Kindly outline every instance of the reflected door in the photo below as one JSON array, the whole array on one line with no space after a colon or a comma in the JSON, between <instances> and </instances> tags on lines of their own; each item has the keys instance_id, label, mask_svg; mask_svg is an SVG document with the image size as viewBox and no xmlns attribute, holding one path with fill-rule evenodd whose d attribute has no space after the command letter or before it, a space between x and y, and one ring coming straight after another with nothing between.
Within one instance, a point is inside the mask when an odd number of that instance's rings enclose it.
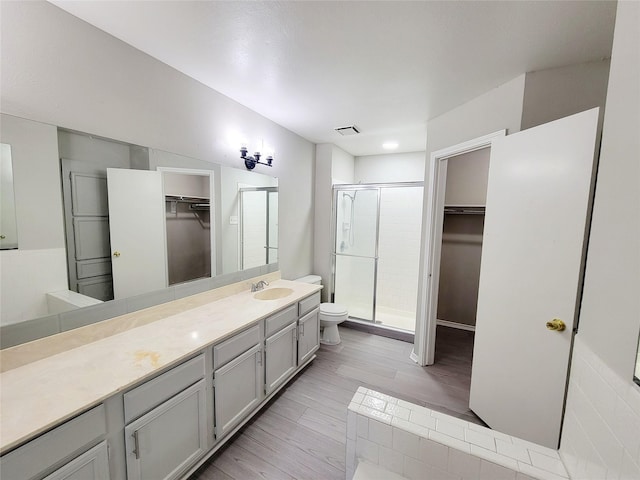
<instances>
[{"instance_id":1,"label":"reflected door","mask_svg":"<svg viewBox=\"0 0 640 480\"><path fill-rule=\"evenodd\" d=\"M336 210L336 230L334 250L335 260L334 283L334 301L347 307L350 317L371 321L375 318L375 297L377 265L378 212L379 204L379 188L355 188L336 190L334 199Z\"/></svg>"},{"instance_id":2,"label":"reflected door","mask_svg":"<svg viewBox=\"0 0 640 480\"><path fill-rule=\"evenodd\" d=\"M127 297L162 289L167 286L167 272L164 224L164 203L161 172L153 171L118 169L108 168L107 175L108 201L114 294L115 299Z\"/></svg>"}]
</instances>

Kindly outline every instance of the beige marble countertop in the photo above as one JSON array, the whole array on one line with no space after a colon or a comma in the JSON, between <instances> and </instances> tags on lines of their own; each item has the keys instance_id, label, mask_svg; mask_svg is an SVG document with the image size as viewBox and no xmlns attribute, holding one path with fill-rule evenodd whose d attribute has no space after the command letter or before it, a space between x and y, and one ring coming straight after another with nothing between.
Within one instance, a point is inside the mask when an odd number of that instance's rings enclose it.
<instances>
[{"instance_id":1,"label":"beige marble countertop","mask_svg":"<svg viewBox=\"0 0 640 480\"><path fill-rule=\"evenodd\" d=\"M292 289L293 293L284 298L273 300L258 300L241 284L244 291L203 303L219 289L229 293L234 290L225 287L193 296L197 300L189 302L179 300L126 315L129 324L136 315L149 317L149 312L168 311L170 315L152 314L161 318L75 347L7 370L0 374L0 452L4 452L103 401L107 398L132 386L164 368L168 367L266 317L275 311L288 306L321 289L321 286L284 280L275 280L266 288L283 287ZM175 312L174 303L184 305L183 311ZM83 326L85 338L92 329ZM47 339L48 343L56 342L56 335ZM101 325L95 324L96 332ZM66 332L67 341L71 332Z\"/></svg>"}]
</instances>

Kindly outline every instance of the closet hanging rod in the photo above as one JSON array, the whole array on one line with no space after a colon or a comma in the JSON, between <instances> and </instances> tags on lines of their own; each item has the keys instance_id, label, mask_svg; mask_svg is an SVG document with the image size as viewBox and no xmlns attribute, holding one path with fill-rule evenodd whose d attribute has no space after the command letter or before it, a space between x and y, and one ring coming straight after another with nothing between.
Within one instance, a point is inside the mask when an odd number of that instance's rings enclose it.
<instances>
[{"instance_id":1,"label":"closet hanging rod","mask_svg":"<svg viewBox=\"0 0 640 480\"><path fill-rule=\"evenodd\" d=\"M188 203L193 203L208 204L210 198L204 197L187 196L175 195L165 195L165 201L172 201Z\"/></svg>"},{"instance_id":2,"label":"closet hanging rod","mask_svg":"<svg viewBox=\"0 0 640 480\"><path fill-rule=\"evenodd\" d=\"M188 207L192 210L208 210L210 209L210 205L207 203L191 203Z\"/></svg>"}]
</instances>

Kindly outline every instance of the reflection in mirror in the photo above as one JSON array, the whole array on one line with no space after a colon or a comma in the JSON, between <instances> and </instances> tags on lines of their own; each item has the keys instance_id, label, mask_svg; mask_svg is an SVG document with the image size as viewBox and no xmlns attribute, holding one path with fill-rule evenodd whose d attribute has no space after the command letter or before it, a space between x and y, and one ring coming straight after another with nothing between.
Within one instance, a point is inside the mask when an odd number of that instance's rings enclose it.
<instances>
[{"instance_id":1,"label":"reflection in mirror","mask_svg":"<svg viewBox=\"0 0 640 480\"><path fill-rule=\"evenodd\" d=\"M188 281L212 276L212 265L216 265L212 258L212 241L210 215L211 186L212 182L210 172L201 174L184 170L180 172L163 171L163 181L165 204L165 218L168 271L168 284L172 285Z\"/></svg>"},{"instance_id":2,"label":"reflection in mirror","mask_svg":"<svg viewBox=\"0 0 640 480\"><path fill-rule=\"evenodd\" d=\"M276 187L241 187L239 191L240 199L240 269L245 269L266 264L277 262L277 250L278 246L277 229L277 199L278 193Z\"/></svg>"},{"instance_id":3,"label":"reflection in mirror","mask_svg":"<svg viewBox=\"0 0 640 480\"><path fill-rule=\"evenodd\" d=\"M26 281L19 283L2 282L2 333L0 343L3 348L57 333L183 296L262 274L252 269L240 275L240 188L272 188L271 199L264 200L269 213L269 240L261 241L262 261L253 262L270 272L277 270L277 179L269 176L172 153L85 134L2 114L2 140L14 149L3 150L3 159L13 153L13 159L24 171L33 173L14 180L16 193L29 192L16 198L17 212L38 206L48 221L18 218L21 229L30 234L29 238L21 233L22 253L10 264L3 261L3 273L21 272ZM150 252L150 243L126 226L124 236L134 247L123 246L114 231L121 217L109 211L121 203L133 225L139 227L149 219L141 210L144 202L154 205L153 238L161 240L156 255L145 260L134 269L135 273L153 271L151 283L135 280L135 289L117 280L118 260L127 259L132 248ZM156 177L158 187L151 192L137 180L127 187L118 187L117 193L109 193L108 170ZM179 172L209 186L198 192L173 188L161 178L165 172ZM205 233L201 238L181 237L173 234L196 227ZM2 194L10 190L4 187L5 173L3 168ZM19 159L16 152L30 152ZM178 195L189 202L178 202ZM137 229L151 232L151 227ZM61 159L56 169L55 159Z\"/></svg>"},{"instance_id":4,"label":"reflection in mirror","mask_svg":"<svg viewBox=\"0 0 640 480\"><path fill-rule=\"evenodd\" d=\"M0 249L6 250L18 248L17 229L15 211L15 203L11 149L10 145L2 143L0 146L0 240Z\"/></svg>"}]
</instances>

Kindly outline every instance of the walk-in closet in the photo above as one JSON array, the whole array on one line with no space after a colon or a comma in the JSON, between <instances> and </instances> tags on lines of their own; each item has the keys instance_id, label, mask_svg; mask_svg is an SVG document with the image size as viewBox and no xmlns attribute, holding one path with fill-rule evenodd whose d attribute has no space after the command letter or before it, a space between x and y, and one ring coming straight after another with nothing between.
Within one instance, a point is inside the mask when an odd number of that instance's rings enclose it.
<instances>
[{"instance_id":1,"label":"walk-in closet","mask_svg":"<svg viewBox=\"0 0 640 480\"><path fill-rule=\"evenodd\" d=\"M444 217L440 266L440 277L437 313L438 324L473 331L475 327L482 246L490 148L485 148L449 158L447 164Z\"/></svg>"}]
</instances>

